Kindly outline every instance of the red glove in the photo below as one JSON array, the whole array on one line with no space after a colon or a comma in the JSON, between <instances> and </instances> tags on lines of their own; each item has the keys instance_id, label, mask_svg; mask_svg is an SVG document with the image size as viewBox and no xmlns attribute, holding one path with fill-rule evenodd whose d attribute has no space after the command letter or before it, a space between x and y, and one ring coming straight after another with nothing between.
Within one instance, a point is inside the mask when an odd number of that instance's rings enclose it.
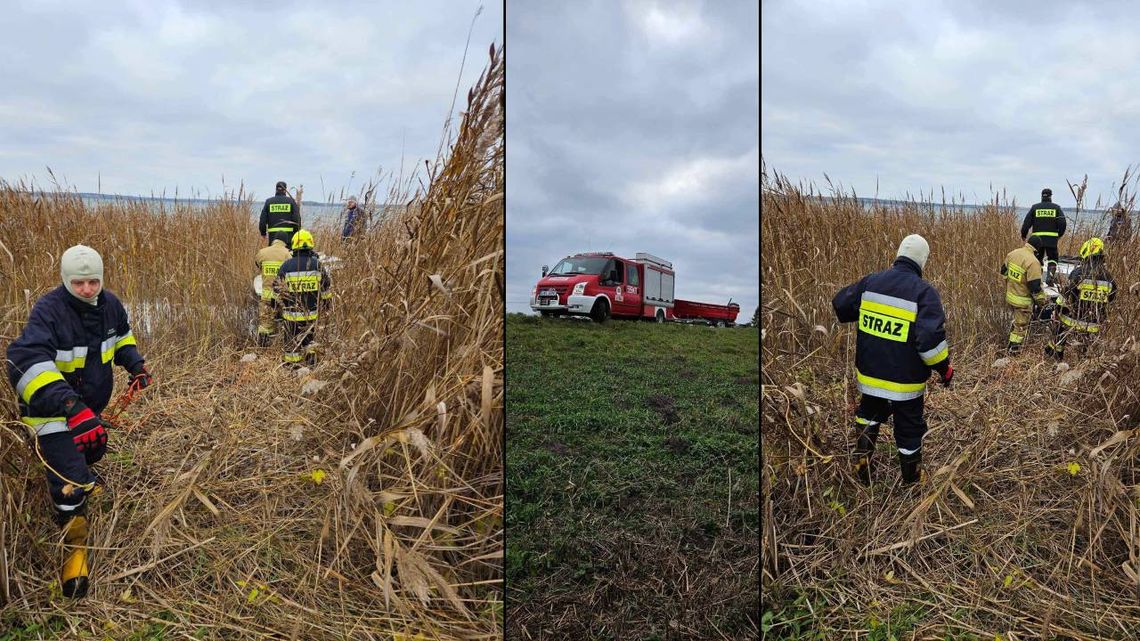
<instances>
[{"instance_id":1,"label":"red glove","mask_svg":"<svg viewBox=\"0 0 1140 641\"><path fill-rule=\"evenodd\" d=\"M944 387L950 387L954 374L954 370L952 366L948 365L945 371L941 373L941 381Z\"/></svg>"},{"instance_id":2,"label":"red glove","mask_svg":"<svg viewBox=\"0 0 1140 641\"><path fill-rule=\"evenodd\" d=\"M146 368L144 364L141 363L133 369L129 384L131 386L137 386L137 389L143 389L150 385L153 381L153 377Z\"/></svg>"},{"instance_id":3,"label":"red glove","mask_svg":"<svg viewBox=\"0 0 1140 641\"><path fill-rule=\"evenodd\" d=\"M67 424L73 435L73 440L77 447L78 451L84 453L90 450L96 450L106 446L108 438L105 428L98 416L80 400L76 399L68 409L67 416Z\"/></svg>"}]
</instances>

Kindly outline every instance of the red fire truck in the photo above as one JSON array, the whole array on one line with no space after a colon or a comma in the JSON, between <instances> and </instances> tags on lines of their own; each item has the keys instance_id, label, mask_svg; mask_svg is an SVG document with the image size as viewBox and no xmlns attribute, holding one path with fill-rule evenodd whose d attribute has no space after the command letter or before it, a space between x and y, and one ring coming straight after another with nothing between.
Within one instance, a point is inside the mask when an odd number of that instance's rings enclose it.
<instances>
[{"instance_id":1,"label":"red fire truck","mask_svg":"<svg viewBox=\"0 0 1140 641\"><path fill-rule=\"evenodd\" d=\"M543 266L542 276L531 293L530 307L544 316L575 315L588 316L597 322L603 322L608 318L644 318L659 322L672 321L698 322L722 326L733 326L739 313L739 305L731 302L725 305L674 299L674 271L671 262L643 252L637 253L634 259L623 258L610 252L591 252L565 257L551 269Z\"/></svg>"}]
</instances>

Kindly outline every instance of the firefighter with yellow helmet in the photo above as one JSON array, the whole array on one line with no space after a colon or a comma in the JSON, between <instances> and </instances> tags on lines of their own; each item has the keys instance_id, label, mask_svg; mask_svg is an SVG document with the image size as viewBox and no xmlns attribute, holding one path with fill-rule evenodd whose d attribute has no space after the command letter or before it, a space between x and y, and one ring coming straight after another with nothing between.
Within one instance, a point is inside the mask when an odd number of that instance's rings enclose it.
<instances>
[{"instance_id":1,"label":"firefighter with yellow helmet","mask_svg":"<svg viewBox=\"0 0 1140 641\"><path fill-rule=\"evenodd\" d=\"M1047 302L1047 297L1042 287L1042 266L1035 254L1043 245L1040 236L1030 236L1025 244L1008 253L999 271L1006 281L1006 302L1013 310L1013 319L1009 333L1007 348L1010 354L1018 354L1027 335L1032 316L1034 304L1043 308Z\"/></svg>"},{"instance_id":2,"label":"firefighter with yellow helmet","mask_svg":"<svg viewBox=\"0 0 1140 641\"><path fill-rule=\"evenodd\" d=\"M294 234L292 240L292 257L285 261L278 270L273 286L280 301L284 330L284 342L283 361L292 366L299 366L302 362L312 367L316 362L316 348L313 341L320 310L329 308L332 296L330 279L318 256L314 251L314 240L311 232L302 228Z\"/></svg>"},{"instance_id":3,"label":"firefighter with yellow helmet","mask_svg":"<svg viewBox=\"0 0 1140 641\"><path fill-rule=\"evenodd\" d=\"M1098 335L1107 316L1107 305L1115 299L1117 291L1115 282L1104 263L1105 255L1105 244L1100 238L1094 237L1082 244L1079 253L1081 264L1070 273L1066 285L1058 298L1058 309L1054 319L1053 337L1045 346L1045 354L1062 361L1066 343L1076 335L1083 337L1082 343L1087 343Z\"/></svg>"}]
</instances>

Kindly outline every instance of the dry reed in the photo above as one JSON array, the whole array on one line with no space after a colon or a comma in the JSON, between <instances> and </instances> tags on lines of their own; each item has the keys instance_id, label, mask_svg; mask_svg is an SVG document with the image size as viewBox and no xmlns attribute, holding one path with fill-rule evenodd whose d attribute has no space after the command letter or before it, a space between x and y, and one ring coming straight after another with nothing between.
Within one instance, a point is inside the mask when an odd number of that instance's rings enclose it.
<instances>
[{"instance_id":1,"label":"dry reed","mask_svg":"<svg viewBox=\"0 0 1140 641\"><path fill-rule=\"evenodd\" d=\"M205 208L187 206L160 213L127 201L89 205L62 190L44 194L11 184L0 186L0 350L19 333L35 298L58 283L58 254L79 241L101 250L106 263L106 285L131 306L142 352L159 380L118 421L102 471L111 491L93 505L93 593L76 606L59 597L55 574L62 554L40 468L17 421L14 394L1 395L0 475L0 628L48 631L67 638L261 638L322 639L494 639L502 635L503 125L503 54L492 46L488 66L468 96L467 109L448 152L428 168L426 183L411 196L395 186L389 200L408 209L379 223L353 245L341 246L331 223L314 225L319 251L343 257L346 266L334 272L334 306L321 323L322 363L302 376L280 365L279 349L252 349L254 252L260 245L247 194L238 191ZM259 352L251 363L239 358L246 352Z\"/></svg>"},{"instance_id":2,"label":"dry reed","mask_svg":"<svg viewBox=\"0 0 1140 641\"><path fill-rule=\"evenodd\" d=\"M979 210L968 211L953 201L936 206L917 202L868 205L837 189L824 196L812 185L795 184L763 169L762 264L762 592L769 638L857 639L1133 639L1140 620L1140 517L1140 440L1135 438L1140 402L1133 382L1140 373L1140 353L1135 322L1140 308L1137 240L1109 247L1108 265L1121 288L1102 339L1083 354L1070 349L1068 370L1042 358L1043 330L1035 330L1022 357L1002 360L1010 318L998 269L1006 253L1020 244L1018 230L1025 210L999 196ZM956 377L953 389L932 385L927 395L926 484L906 490L898 485L898 465L889 429L881 438L872 488L860 487L850 473L854 433L852 418L858 395L853 382L854 331L836 324L829 302L839 288L889 264L903 235L923 233L932 247L926 275L942 294ZM1100 216L1071 211L1070 231L1062 241L1061 254L1073 254L1082 241L1107 224ZM1130 207L1135 179L1126 173L1118 195Z\"/></svg>"}]
</instances>

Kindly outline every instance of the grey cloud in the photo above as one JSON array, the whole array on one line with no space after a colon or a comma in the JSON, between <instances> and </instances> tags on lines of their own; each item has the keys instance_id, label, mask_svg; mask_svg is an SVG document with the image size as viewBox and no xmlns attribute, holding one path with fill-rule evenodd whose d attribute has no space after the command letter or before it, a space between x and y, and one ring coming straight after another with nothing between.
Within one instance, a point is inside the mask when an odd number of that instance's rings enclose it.
<instances>
[{"instance_id":1,"label":"grey cloud","mask_svg":"<svg viewBox=\"0 0 1140 641\"><path fill-rule=\"evenodd\" d=\"M1067 3L954 3L911 5L871 3L859 10L841 5L821 11L818 4L802 2L765 2L762 11L762 147L765 161L793 177L822 182L824 172L870 196L878 179L880 195L891 197L945 188L979 201L1004 188L1021 203L1033 202L1043 183L1061 187L1088 172L1092 197L1107 195L1130 163L1137 138L1130 120L1140 101L1121 79L1131 76L1131 62L1140 51L1132 36L1140 24L1121 3L1078 8ZM1073 202L1065 188L1060 203Z\"/></svg>"},{"instance_id":2,"label":"grey cloud","mask_svg":"<svg viewBox=\"0 0 1140 641\"><path fill-rule=\"evenodd\" d=\"M342 186L355 170L359 180L381 167L393 169L435 156L458 76L468 28L479 1L414 4L354 2L309 3L303 2L265 3L142 3L92 6L79 16L66 4L34 4L6 12L8 33L0 53L11 61L8 91L0 99L0 136L28 147L0 157L0 177L40 172L45 164L74 179L79 190L95 190L95 176L101 171L104 191L147 193L175 188L220 190L221 174L265 194L279 176L291 177L291 184L303 183L314 197L322 175L329 190ZM487 3L476 22L455 109L463 109L462 97L485 64L488 45L503 42L501 4ZM26 156L40 159L29 167Z\"/></svg>"}]
</instances>

